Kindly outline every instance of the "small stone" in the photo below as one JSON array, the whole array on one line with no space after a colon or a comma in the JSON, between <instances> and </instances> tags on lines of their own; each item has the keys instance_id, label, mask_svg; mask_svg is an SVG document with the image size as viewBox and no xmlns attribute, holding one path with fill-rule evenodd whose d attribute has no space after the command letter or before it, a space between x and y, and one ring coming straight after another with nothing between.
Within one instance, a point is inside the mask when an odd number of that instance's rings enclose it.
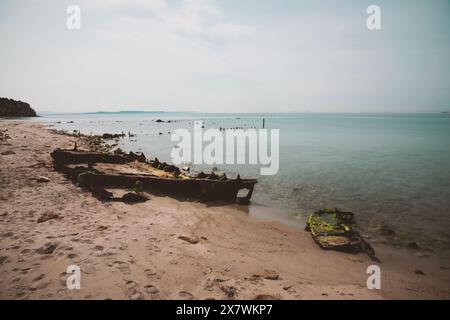
<instances>
[{"instance_id":1,"label":"small stone","mask_svg":"<svg viewBox=\"0 0 450 320\"><path fill-rule=\"evenodd\" d=\"M287 287L282 288L289 293L291 293L291 294L296 292L296 291L293 287L289 286L285 286Z\"/></svg>"},{"instance_id":2,"label":"small stone","mask_svg":"<svg viewBox=\"0 0 450 320\"><path fill-rule=\"evenodd\" d=\"M226 295L229 299L234 299L237 295L238 291L236 287L228 285L220 285L219 287Z\"/></svg>"},{"instance_id":3,"label":"small stone","mask_svg":"<svg viewBox=\"0 0 450 320\"><path fill-rule=\"evenodd\" d=\"M419 245L415 242L409 242L407 246L412 249L418 249L419 247Z\"/></svg>"},{"instance_id":4,"label":"small stone","mask_svg":"<svg viewBox=\"0 0 450 320\"><path fill-rule=\"evenodd\" d=\"M126 203L130 204L142 202L145 202L150 199L149 198L142 194L133 192L129 192L122 196L122 201L124 201Z\"/></svg>"},{"instance_id":5,"label":"small stone","mask_svg":"<svg viewBox=\"0 0 450 320\"><path fill-rule=\"evenodd\" d=\"M279 278L279 274L274 271L266 270L265 271L261 276L262 277L265 279L270 280L278 280Z\"/></svg>"},{"instance_id":6,"label":"small stone","mask_svg":"<svg viewBox=\"0 0 450 320\"><path fill-rule=\"evenodd\" d=\"M60 218L59 214L58 214L54 212L47 212L43 214L38 218L37 223L42 223L52 219L58 219Z\"/></svg>"},{"instance_id":7,"label":"small stone","mask_svg":"<svg viewBox=\"0 0 450 320\"><path fill-rule=\"evenodd\" d=\"M178 238L185 241L190 243L193 244L197 244L199 241L199 239L195 237L183 236L179 236Z\"/></svg>"},{"instance_id":8,"label":"small stone","mask_svg":"<svg viewBox=\"0 0 450 320\"><path fill-rule=\"evenodd\" d=\"M360 259L352 257L347 257L348 260L359 263L363 263L364 261Z\"/></svg>"},{"instance_id":9,"label":"small stone","mask_svg":"<svg viewBox=\"0 0 450 320\"><path fill-rule=\"evenodd\" d=\"M42 176L38 176L40 177L36 177L38 178L36 179L38 183L46 183L50 182L50 179L46 177Z\"/></svg>"},{"instance_id":10,"label":"small stone","mask_svg":"<svg viewBox=\"0 0 450 320\"><path fill-rule=\"evenodd\" d=\"M429 257L429 255L422 252L417 252L414 254L418 257L424 258Z\"/></svg>"},{"instance_id":11,"label":"small stone","mask_svg":"<svg viewBox=\"0 0 450 320\"><path fill-rule=\"evenodd\" d=\"M49 254L53 253L57 246L57 244L55 243L50 242L48 243L47 243L43 246L35 251L40 254Z\"/></svg>"},{"instance_id":12,"label":"small stone","mask_svg":"<svg viewBox=\"0 0 450 320\"><path fill-rule=\"evenodd\" d=\"M425 273L421 270L415 270L415 273L419 275L425 275Z\"/></svg>"}]
</instances>

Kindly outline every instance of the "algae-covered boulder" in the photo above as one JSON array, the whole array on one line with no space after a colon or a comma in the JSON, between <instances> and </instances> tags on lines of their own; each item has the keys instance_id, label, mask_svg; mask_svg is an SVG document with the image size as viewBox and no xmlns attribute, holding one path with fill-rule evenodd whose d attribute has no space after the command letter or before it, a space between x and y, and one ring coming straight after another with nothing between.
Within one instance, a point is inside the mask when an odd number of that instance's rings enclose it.
<instances>
[{"instance_id":1,"label":"algae-covered boulder","mask_svg":"<svg viewBox=\"0 0 450 320\"><path fill-rule=\"evenodd\" d=\"M37 116L35 110L32 109L29 104L24 102L6 98L0 98L0 117L35 117Z\"/></svg>"},{"instance_id":2,"label":"algae-covered boulder","mask_svg":"<svg viewBox=\"0 0 450 320\"><path fill-rule=\"evenodd\" d=\"M318 211L308 217L306 230L310 232L316 242L321 248L341 251L353 253L364 252L368 254L373 260L378 260L375 256L375 251L352 227L354 214L350 212L343 212L337 209L325 209Z\"/></svg>"}]
</instances>

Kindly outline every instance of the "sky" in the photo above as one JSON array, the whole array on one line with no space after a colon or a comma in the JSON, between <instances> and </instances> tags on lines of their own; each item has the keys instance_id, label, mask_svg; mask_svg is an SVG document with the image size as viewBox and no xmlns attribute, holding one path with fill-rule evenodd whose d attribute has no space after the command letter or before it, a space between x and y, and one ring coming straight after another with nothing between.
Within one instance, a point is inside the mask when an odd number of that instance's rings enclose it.
<instances>
[{"instance_id":1,"label":"sky","mask_svg":"<svg viewBox=\"0 0 450 320\"><path fill-rule=\"evenodd\" d=\"M345 1L305 0L56 0L0 0L0 96L28 102L39 112L83 112L127 110L225 112L435 112L450 109L450 0L416 0L349 0ZM381 30L370 30L366 27L367 7L374 4L381 8ZM81 30L69 30L66 23L70 15L66 12L68 5L77 5L81 10Z\"/></svg>"}]
</instances>

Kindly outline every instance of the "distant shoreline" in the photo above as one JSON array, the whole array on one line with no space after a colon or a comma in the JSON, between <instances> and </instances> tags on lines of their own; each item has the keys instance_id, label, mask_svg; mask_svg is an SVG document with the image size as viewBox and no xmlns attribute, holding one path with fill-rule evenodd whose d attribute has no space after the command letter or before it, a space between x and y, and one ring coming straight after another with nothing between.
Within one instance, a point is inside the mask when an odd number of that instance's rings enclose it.
<instances>
[{"instance_id":1,"label":"distant shoreline","mask_svg":"<svg viewBox=\"0 0 450 320\"><path fill-rule=\"evenodd\" d=\"M131 110L129 111L123 110L121 111L105 111L83 112L71 112L63 113L65 112L42 111L37 111L38 114L43 115L84 115L107 114L168 114L166 115L175 114L195 114L200 115L204 114L225 115L268 115L266 116L275 115L287 115L298 114L300 115L305 114L312 115L316 114L321 115L431 115L448 114L448 111L424 112L313 112L309 111L297 112L232 112L228 113L218 112L192 111L161 111Z\"/></svg>"}]
</instances>

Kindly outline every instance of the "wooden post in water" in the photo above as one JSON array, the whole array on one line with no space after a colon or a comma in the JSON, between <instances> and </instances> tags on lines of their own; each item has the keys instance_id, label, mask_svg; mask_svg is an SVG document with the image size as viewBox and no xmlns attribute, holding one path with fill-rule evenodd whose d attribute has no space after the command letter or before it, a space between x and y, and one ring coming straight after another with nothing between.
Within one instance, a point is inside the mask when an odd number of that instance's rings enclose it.
<instances>
[{"instance_id":1,"label":"wooden post in water","mask_svg":"<svg viewBox=\"0 0 450 320\"><path fill-rule=\"evenodd\" d=\"M265 119L263 117L263 130L265 127Z\"/></svg>"}]
</instances>

